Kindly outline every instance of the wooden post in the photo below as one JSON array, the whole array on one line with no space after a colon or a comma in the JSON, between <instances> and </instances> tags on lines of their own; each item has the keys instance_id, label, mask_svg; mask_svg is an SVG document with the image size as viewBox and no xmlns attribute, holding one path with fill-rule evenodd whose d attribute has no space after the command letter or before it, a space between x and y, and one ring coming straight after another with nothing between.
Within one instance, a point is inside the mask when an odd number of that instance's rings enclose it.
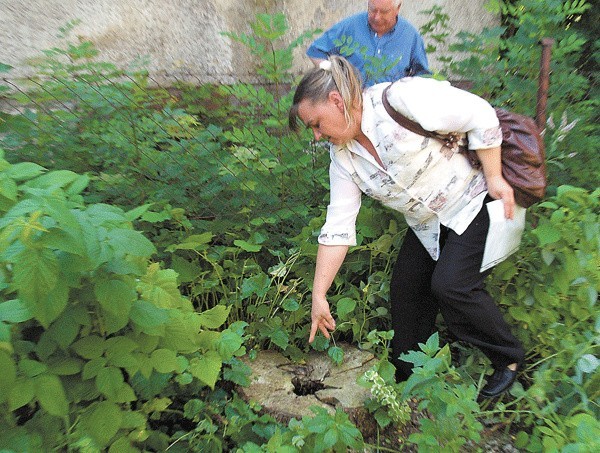
<instances>
[{"instance_id":1,"label":"wooden post","mask_svg":"<svg viewBox=\"0 0 600 453\"><path fill-rule=\"evenodd\" d=\"M539 82L538 89L536 115L536 123L539 129L541 130L545 129L547 104L549 81L551 49L554 43L554 38L543 38L541 41L542 50L540 64Z\"/></svg>"}]
</instances>

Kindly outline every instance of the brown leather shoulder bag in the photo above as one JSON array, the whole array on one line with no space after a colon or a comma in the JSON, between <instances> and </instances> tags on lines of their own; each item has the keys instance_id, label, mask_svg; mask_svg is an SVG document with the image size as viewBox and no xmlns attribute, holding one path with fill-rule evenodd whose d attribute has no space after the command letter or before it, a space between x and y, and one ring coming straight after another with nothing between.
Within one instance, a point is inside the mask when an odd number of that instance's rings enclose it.
<instances>
[{"instance_id":1,"label":"brown leather shoulder bag","mask_svg":"<svg viewBox=\"0 0 600 453\"><path fill-rule=\"evenodd\" d=\"M512 187L517 204L526 208L543 199L547 185L544 142L536 123L532 118L502 109L496 108L496 113L500 123L503 139L501 147L502 172L504 177ZM446 135L423 129L420 124L409 119L391 107L387 99L387 91L391 84L383 92L383 104L387 112L398 124L411 131L420 135L433 138L447 143L455 140L455 134ZM473 166L479 168L481 165L475 151L464 146L461 150Z\"/></svg>"}]
</instances>

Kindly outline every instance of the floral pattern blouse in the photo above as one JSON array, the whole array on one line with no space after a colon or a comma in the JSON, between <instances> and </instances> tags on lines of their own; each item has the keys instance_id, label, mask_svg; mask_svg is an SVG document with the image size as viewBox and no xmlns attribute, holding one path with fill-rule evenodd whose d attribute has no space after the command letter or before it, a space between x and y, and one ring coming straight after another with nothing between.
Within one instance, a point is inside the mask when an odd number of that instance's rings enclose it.
<instances>
[{"instance_id":1,"label":"floral pattern blouse","mask_svg":"<svg viewBox=\"0 0 600 453\"><path fill-rule=\"evenodd\" d=\"M371 154L355 140L341 146L331 144L330 150L330 202L325 223L318 238L319 243L325 245L356 245L355 224L363 193L404 214L407 222L434 260L438 260L440 225L445 225L461 235L482 207L487 190L483 172L471 167L466 158L440 141L413 133L396 123L387 113L382 103L382 92L390 83L373 85L363 92L363 111L361 127L374 146L383 164L379 165ZM483 99L471 93L452 87L449 83L428 78L408 77L393 83L388 92L388 100L393 108L420 124L424 129L444 133L456 132L467 138L471 149L486 149L499 146L503 139L494 109Z\"/></svg>"}]
</instances>

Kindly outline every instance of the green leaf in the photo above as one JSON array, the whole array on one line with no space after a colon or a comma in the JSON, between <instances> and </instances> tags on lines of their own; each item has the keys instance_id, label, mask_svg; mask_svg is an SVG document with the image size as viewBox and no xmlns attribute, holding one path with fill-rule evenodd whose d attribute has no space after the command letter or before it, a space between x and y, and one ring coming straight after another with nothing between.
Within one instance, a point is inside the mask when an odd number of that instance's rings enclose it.
<instances>
[{"instance_id":1,"label":"green leaf","mask_svg":"<svg viewBox=\"0 0 600 453\"><path fill-rule=\"evenodd\" d=\"M17 199L18 191L18 187L14 180L10 179L3 175L0 175L0 195L14 203Z\"/></svg>"},{"instance_id":2,"label":"green leaf","mask_svg":"<svg viewBox=\"0 0 600 453\"><path fill-rule=\"evenodd\" d=\"M334 347L330 347L328 351L328 355L336 365L340 365L343 363L344 353L343 349L339 347L335 346Z\"/></svg>"},{"instance_id":3,"label":"green leaf","mask_svg":"<svg viewBox=\"0 0 600 453\"><path fill-rule=\"evenodd\" d=\"M266 274L262 273L243 279L241 295L242 299L246 299L254 294L260 297L265 296L268 291L271 284L271 280Z\"/></svg>"},{"instance_id":4,"label":"green leaf","mask_svg":"<svg viewBox=\"0 0 600 453\"><path fill-rule=\"evenodd\" d=\"M139 367L139 363L137 358L132 354L128 352L119 352L111 355L107 362L108 363L119 368L123 368L127 370L127 372L131 374L135 370L136 372Z\"/></svg>"},{"instance_id":5,"label":"green leaf","mask_svg":"<svg viewBox=\"0 0 600 453\"><path fill-rule=\"evenodd\" d=\"M150 265L147 271L147 274L142 277L138 285L138 290L141 294L141 298L150 301L155 305L162 308L179 307L182 302L182 297L178 285L176 272L171 269L165 269L161 270L157 265Z\"/></svg>"},{"instance_id":6,"label":"green leaf","mask_svg":"<svg viewBox=\"0 0 600 453\"><path fill-rule=\"evenodd\" d=\"M69 289L65 281L59 281L54 289L39 301L40 302L33 307L34 316L44 327L48 327L54 321L63 313L69 302Z\"/></svg>"},{"instance_id":7,"label":"green leaf","mask_svg":"<svg viewBox=\"0 0 600 453\"><path fill-rule=\"evenodd\" d=\"M48 368L49 372L60 376L65 375L71 375L78 374L82 370L83 362L79 359L72 357L61 356L63 357L58 357L50 362L49 361Z\"/></svg>"},{"instance_id":8,"label":"green leaf","mask_svg":"<svg viewBox=\"0 0 600 453\"><path fill-rule=\"evenodd\" d=\"M123 413L123 420L121 426L124 429L132 429L140 427L145 427L147 420L145 414L138 412L127 411Z\"/></svg>"},{"instance_id":9,"label":"green leaf","mask_svg":"<svg viewBox=\"0 0 600 453\"><path fill-rule=\"evenodd\" d=\"M85 380L93 378L97 376L101 369L105 367L107 363L107 359L103 357L98 357L87 362L84 366L82 372L82 379Z\"/></svg>"},{"instance_id":10,"label":"green leaf","mask_svg":"<svg viewBox=\"0 0 600 453\"><path fill-rule=\"evenodd\" d=\"M24 250L15 257L14 270L14 283L19 292L19 296L25 303L32 304L39 304L52 289L54 289L58 282L60 269L58 260L53 251L46 249L31 249L29 248Z\"/></svg>"},{"instance_id":11,"label":"green leaf","mask_svg":"<svg viewBox=\"0 0 600 453\"><path fill-rule=\"evenodd\" d=\"M220 337L217 344L217 349L223 361L226 361L232 358L237 351L242 347L244 339L238 334L227 329L221 333Z\"/></svg>"},{"instance_id":12,"label":"green leaf","mask_svg":"<svg viewBox=\"0 0 600 453\"><path fill-rule=\"evenodd\" d=\"M168 310L157 307L151 303L143 300L134 301L130 314L130 319L145 333L152 335L160 334L164 330L164 326L169 320Z\"/></svg>"},{"instance_id":13,"label":"green leaf","mask_svg":"<svg viewBox=\"0 0 600 453\"><path fill-rule=\"evenodd\" d=\"M600 361L597 357L592 354L584 354L577 362L577 368L581 370L584 373L593 373L600 365Z\"/></svg>"},{"instance_id":14,"label":"green leaf","mask_svg":"<svg viewBox=\"0 0 600 453\"><path fill-rule=\"evenodd\" d=\"M247 252L256 252L260 251L262 247L261 245L253 244L243 240L235 240L233 244Z\"/></svg>"},{"instance_id":15,"label":"green leaf","mask_svg":"<svg viewBox=\"0 0 600 453\"><path fill-rule=\"evenodd\" d=\"M124 378L121 370L115 367L106 367L99 370L95 381L97 389L109 399L115 399L118 392L124 383Z\"/></svg>"},{"instance_id":16,"label":"green leaf","mask_svg":"<svg viewBox=\"0 0 600 453\"><path fill-rule=\"evenodd\" d=\"M208 310L201 312L199 316L200 324L204 327L211 329L215 329L223 325L227 319L231 310L231 306L217 305L212 308Z\"/></svg>"},{"instance_id":17,"label":"green leaf","mask_svg":"<svg viewBox=\"0 0 600 453\"><path fill-rule=\"evenodd\" d=\"M171 314L170 322L165 328L165 334L161 340L161 347L182 353L189 353L197 351L199 346L200 340L199 332L201 331L200 321L196 313L183 313L181 311Z\"/></svg>"},{"instance_id":18,"label":"green leaf","mask_svg":"<svg viewBox=\"0 0 600 453\"><path fill-rule=\"evenodd\" d=\"M153 204L154 203L150 203L135 208L125 213L125 216L128 221L132 222L137 219L145 213Z\"/></svg>"},{"instance_id":19,"label":"green leaf","mask_svg":"<svg viewBox=\"0 0 600 453\"><path fill-rule=\"evenodd\" d=\"M274 328L270 333L269 331L268 337L275 345L279 346L282 350L286 350L289 345L289 336L287 332L281 328Z\"/></svg>"},{"instance_id":20,"label":"green leaf","mask_svg":"<svg viewBox=\"0 0 600 453\"><path fill-rule=\"evenodd\" d=\"M90 411L82 416L82 427L87 434L95 440L99 447L105 447L117 433L121 426L123 418L123 414L119 407L115 404L110 402L104 401L92 406Z\"/></svg>"},{"instance_id":21,"label":"green leaf","mask_svg":"<svg viewBox=\"0 0 600 453\"><path fill-rule=\"evenodd\" d=\"M48 368L46 364L35 360L24 358L19 363L19 368L22 373L31 378L42 374L46 372Z\"/></svg>"},{"instance_id":22,"label":"green leaf","mask_svg":"<svg viewBox=\"0 0 600 453\"><path fill-rule=\"evenodd\" d=\"M169 349L158 349L153 351L150 357L154 368L160 373L169 373L177 370L178 366L177 356L175 352Z\"/></svg>"},{"instance_id":23,"label":"green leaf","mask_svg":"<svg viewBox=\"0 0 600 453\"><path fill-rule=\"evenodd\" d=\"M174 245L169 246L166 250L170 252L177 250L195 250L199 251L206 250L211 240L212 240L213 234L209 232L198 235L192 235L184 239L182 243Z\"/></svg>"},{"instance_id":24,"label":"green leaf","mask_svg":"<svg viewBox=\"0 0 600 453\"><path fill-rule=\"evenodd\" d=\"M120 437L114 442L113 442L108 450L108 453L139 453L140 450L132 445L132 441L127 438L129 437Z\"/></svg>"},{"instance_id":25,"label":"green leaf","mask_svg":"<svg viewBox=\"0 0 600 453\"><path fill-rule=\"evenodd\" d=\"M79 178L81 176L69 170L55 170L39 176L35 179L28 182L27 186L32 188L47 189L52 189L63 188Z\"/></svg>"},{"instance_id":26,"label":"green leaf","mask_svg":"<svg viewBox=\"0 0 600 453\"><path fill-rule=\"evenodd\" d=\"M345 319L347 315L353 312L356 306L356 301L350 298L345 297L339 300L336 304L336 310L338 315L341 319Z\"/></svg>"},{"instance_id":27,"label":"green leaf","mask_svg":"<svg viewBox=\"0 0 600 453\"><path fill-rule=\"evenodd\" d=\"M47 170L43 167L31 162L22 162L13 165L7 169L6 174L11 178L17 181L27 180L38 176Z\"/></svg>"},{"instance_id":28,"label":"green leaf","mask_svg":"<svg viewBox=\"0 0 600 453\"><path fill-rule=\"evenodd\" d=\"M130 255L142 257L148 257L157 252L153 244L139 232L127 229L112 229L107 233L107 238L116 255L118 256L125 255Z\"/></svg>"},{"instance_id":29,"label":"green leaf","mask_svg":"<svg viewBox=\"0 0 600 453\"><path fill-rule=\"evenodd\" d=\"M2 370L0 373L0 403L6 401L9 396L9 392L15 383L16 379L16 368L15 364L13 360L7 352L0 350L0 370Z\"/></svg>"},{"instance_id":30,"label":"green leaf","mask_svg":"<svg viewBox=\"0 0 600 453\"><path fill-rule=\"evenodd\" d=\"M97 335L90 335L79 340L72 346L76 353L82 357L89 360L94 359L101 357L104 352L105 348L105 340Z\"/></svg>"},{"instance_id":31,"label":"green leaf","mask_svg":"<svg viewBox=\"0 0 600 453\"><path fill-rule=\"evenodd\" d=\"M14 68L13 67L7 64L3 63L0 62L0 73L10 72L9 71Z\"/></svg>"},{"instance_id":32,"label":"green leaf","mask_svg":"<svg viewBox=\"0 0 600 453\"><path fill-rule=\"evenodd\" d=\"M283 302L282 306L285 311L294 312L300 309L300 304L294 299L287 299Z\"/></svg>"},{"instance_id":33,"label":"green leaf","mask_svg":"<svg viewBox=\"0 0 600 453\"><path fill-rule=\"evenodd\" d=\"M59 416L68 416L68 404L62 383L57 376L49 374L44 374L35 378L35 394L42 408L52 415Z\"/></svg>"},{"instance_id":34,"label":"green leaf","mask_svg":"<svg viewBox=\"0 0 600 453\"><path fill-rule=\"evenodd\" d=\"M222 365L222 360L219 354L215 351L208 351L199 358L193 358L190 362L189 370L191 374L203 383L207 385L212 389L217 381Z\"/></svg>"},{"instance_id":35,"label":"green leaf","mask_svg":"<svg viewBox=\"0 0 600 453\"><path fill-rule=\"evenodd\" d=\"M10 300L0 303L0 321L3 321L13 323L17 323L24 322L32 318L32 314L26 305L18 299Z\"/></svg>"},{"instance_id":36,"label":"green leaf","mask_svg":"<svg viewBox=\"0 0 600 453\"><path fill-rule=\"evenodd\" d=\"M540 246L543 246L554 243L560 240L561 236L560 231L555 228L552 224L546 221L540 223L536 229L531 232L539 239Z\"/></svg>"},{"instance_id":37,"label":"green leaf","mask_svg":"<svg viewBox=\"0 0 600 453\"><path fill-rule=\"evenodd\" d=\"M34 397L35 391L34 384L33 380L29 379L19 379L15 384L10 391L8 399L9 410L12 411L26 405L30 403Z\"/></svg>"},{"instance_id":38,"label":"green leaf","mask_svg":"<svg viewBox=\"0 0 600 453\"><path fill-rule=\"evenodd\" d=\"M421 348L426 354L431 355L432 355L438 351L439 347L439 334L436 332L430 336L424 346L421 346Z\"/></svg>"},{"instance_id":39,"label":"green leaf","mask_svg":"<svg viewBox=\"0 0 600 453\"><path fill-rule=\"evenodd\" d=\"M47 333L61 348L66 350L75 340L79 331L81 325L78 316L83 308L82 306L68 310L65 310L52 324L47 330Z\"/></svg>"},{"instance_id":40,"label":"green leaf","mask_svg":"<svg viewBox=\"0 0 600 453\"><path fill-rule=\"evenodd\" d=\"M137 294L133 287L121 280L101 280L94 286L94 292L99 303L102 308L119 318L128 319L130 310L134 300L137 300Z\"/></svg>"},{"instance_id":41,"label":"green leaf","mask_svg":"<svg viewBox=\"0 0 600 453\"><path fill-rule=\"evenodd\" d=\"M139 345L135 341L128 337L124 336L116 336L110 338L106 340L106 354L109 358L114 355L118 354L129 353L137 349Z\"/></svg>"}]
</instances>

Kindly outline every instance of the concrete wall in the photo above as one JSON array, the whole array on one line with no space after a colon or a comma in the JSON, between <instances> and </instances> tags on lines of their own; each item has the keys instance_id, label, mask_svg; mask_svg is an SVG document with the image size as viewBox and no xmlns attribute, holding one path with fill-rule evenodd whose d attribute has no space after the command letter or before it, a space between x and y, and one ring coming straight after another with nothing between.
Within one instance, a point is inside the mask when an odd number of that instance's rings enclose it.
<instances>
[{"instance_id":1,"label":"concrete wall","mask_svg":"<svg viewBox=\"0 0 600 453\"><path fill-rule=\"evenodd\" d=\"M367 0L88 0L0 0L0 61L14 66L11 76L28 74L26 60L39 55L41 50L60 45L63 41L57 36L61 27L71 20L79 19L82 23L75 28L72 37L93 41L101 53L101 59L124 66L141 57L146 57L152 77L160 83L167 83L172 79L192 77L201 81L229 82L235 79L243 79L253 72L252 60L246 48L219 33L225 31L250 32L249 24L257 13L285 12L290 28L288 42L305 31L318 28L325 29L340 19L366 8ZM482 8L486 0L405 0L400 13L418 27L427 21L427 17L419 13L435 4L441 5L450 16L452 31L467 30L475 32L498 21ZM303 55L307 43L295 55L295 70L301 71L311 65ZM432 67L437 68L435 54L430 57Z\"/></svg>"}]
</instances>

